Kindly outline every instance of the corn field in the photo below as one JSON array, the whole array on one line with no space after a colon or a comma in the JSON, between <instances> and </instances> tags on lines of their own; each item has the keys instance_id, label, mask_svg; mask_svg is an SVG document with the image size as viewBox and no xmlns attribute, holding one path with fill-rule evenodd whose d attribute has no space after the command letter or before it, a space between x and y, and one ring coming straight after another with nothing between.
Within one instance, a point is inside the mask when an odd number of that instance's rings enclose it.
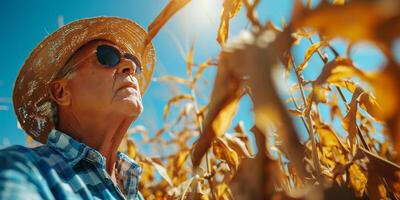
<instances>
[{"instance_id":1,"label":"corn field","mask_svg":"<svg viewBox=\"0 0 400 200\"><path fill-rule=\"evenodd\" d=\"M177 95L168 100L163 113L164 125L151 138L146 137L140 142L144 144L156 144L166 148L174 146L174 152L166 157L148 157L139 151L128 133L120 148L143 166L139 189L146 199L400 199L400 168L399 163L400 139L400 62L395 57L394 44L400 37L400 0L344 0L322 1L316 8L311 8L311 0L304 3L295 0L291 21L279 28L271 22L261 23L256 12L260 0L223 0L216 40L222 48L218 56L199 63L193 63L194 47L187 54L186 77L167 76L155 77L159 83L168 82L186 87L190 92ZM356 60L352 60L350 54L356 43L366 41L376 46L386 58L385 66L378 71L370 72L355 64ZM190 3L190 0L171 0L148 28L148 44L173 15ZM216 68L217 72L208 103L204 105L199 102L196 91L204 71L209 68ZM244 96L251 97L254 122L253 127L244 127L243 123L231 124L238 110L238 105ZM250 27L228 42L229 22L240 10L244 10ZM300 63L296 63L292 50L301 41L307 41L309 45ZM348 42L345 53L341 54L331 43L334 38L343 38ZM306 142L300 139L299 127L294 123L294 119L299 119L308 136ZM317 78L312 80L305 79L304 70L312 68ZM308 61L314 55L319 57L323 64L319 66L309 65ZM138 125L130 130L147 135L146 127ZM168 118L172 108L180 113L176 118ZM173 134L173 139L167 140L162 136L168 132ZM282 87L290 98L283 98L280 91ZM342 129L346 134L339 134ZM228 133L228 129L235 131Z\"/></svg>"}]
</instances>

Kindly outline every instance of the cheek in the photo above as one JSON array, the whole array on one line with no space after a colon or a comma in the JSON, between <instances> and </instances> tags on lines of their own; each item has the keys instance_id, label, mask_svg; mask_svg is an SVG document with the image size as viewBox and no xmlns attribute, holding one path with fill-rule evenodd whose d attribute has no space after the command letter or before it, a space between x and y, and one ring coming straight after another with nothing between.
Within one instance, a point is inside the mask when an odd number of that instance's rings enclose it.
<instances>
[{"instance_id":1,"label":"cheek","mask_svg":"<svg viewBox=\"0 0 400 200\"><path fill-rule=\"evenodd\" d=\"M106 104L108 102L112 99L112 92L113 80L112 75L108 75L102 74L98 71L94 72L84 73L76 77L75 76L72 86L72 93L73 97L76 101L80 101L80 105L81 104L89 105L98 103L102 104Z\"/></svg>"}]
</instances>

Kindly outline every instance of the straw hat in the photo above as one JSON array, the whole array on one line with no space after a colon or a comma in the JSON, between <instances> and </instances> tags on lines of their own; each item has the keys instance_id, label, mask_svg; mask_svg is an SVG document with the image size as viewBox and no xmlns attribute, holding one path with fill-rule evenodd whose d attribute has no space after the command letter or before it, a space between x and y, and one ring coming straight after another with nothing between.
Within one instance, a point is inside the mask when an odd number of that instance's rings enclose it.
<instances>
[{"instance_id":1,"label":"straw hat","mask_svg":"<svg viewBox=\"0 0 400 200\"><path fill-rule=\"evenodd\" d=\"M110 41L125 51L133 54L141 60L143 69L138 78L141 94L143 95L151 79L155 63L155 50L151 43L144 50L143 47L147 34L145 30L131 20L115 17L96 17L75 21L60 28L45 39L33 50L23 65L16 79L13 91L13 104L19 122L24 130L36 140L42 143L46 143L48 134L54 127L53 118L51 108L51 103L48 92L49 85L56 75L64 66L73 53L83 45L88 42L97 39L102 39Z\"/></svg>"}]
</instances>

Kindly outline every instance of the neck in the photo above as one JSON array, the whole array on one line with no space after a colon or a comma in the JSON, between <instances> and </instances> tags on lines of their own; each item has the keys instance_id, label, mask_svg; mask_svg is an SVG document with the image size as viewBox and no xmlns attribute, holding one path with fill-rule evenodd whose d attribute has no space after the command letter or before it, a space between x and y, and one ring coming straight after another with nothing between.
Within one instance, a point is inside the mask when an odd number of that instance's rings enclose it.
<instances>
[{"instance_id":1,"label":"neck","mask_svg":"<svg viewBox=\"0 0 400 200\"><path fill-rule=\"evenodd\" d=\"M66 120L61 119L59 129L67 133L76 140L87 145L92 148L97 150L105 157L106 161L106 170L111 177L115 178L115 163L117 159L117 153L119 146L131 123L135 119L118 116L106 115L102 116L96 115L89 115L85 117L80 116L79 118L75 117L73 114L68 117L70 119ZM66 121L66 123L62 123L62 121Z\"/></svg>"}]
</instances>

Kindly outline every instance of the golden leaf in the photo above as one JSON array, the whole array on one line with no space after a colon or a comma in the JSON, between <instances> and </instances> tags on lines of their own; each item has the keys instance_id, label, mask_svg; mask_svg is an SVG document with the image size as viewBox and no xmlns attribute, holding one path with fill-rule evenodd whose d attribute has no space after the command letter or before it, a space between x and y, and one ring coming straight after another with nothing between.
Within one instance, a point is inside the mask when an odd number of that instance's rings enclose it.
<instances>
[{"instance_id":1,"label":"golden leaf","mask_svg":"<svg viewBox=\"0 0 400 200\"><path fill-rule=\"evenodd\" d=\"M223 135L228 128L231 123L231 121L235 115L237 111L239 104L240 99L238 98L236 98L234 99L226 105L224 106L225 108L221 110L217 116L214 119L211 125L217 137Z\"/></svg>"},{"instance_id":2,"label":"golden leaf","mask_svg":"<svg viewBox=\"0 0 400 200\"><path fill-rule=\"evenodd\" d=\"M194 50L194 45L192 45L188 54L186 62L187 62L187 78L190 79L192 75L193 58Z\"/></svg>"},{"instance_id":3,"label":"golden leaf","mask_svg":"<svg viewBox=\"0 0 400 200\"><path fill-rule=\"evenodd\" d=\"M313 92L312 101L316 102L317 103L328 103L328 95L330 91L330 89L329 88L325 88L321 86L313 84Z\"/></svg>"},{"instance_id":4,"label":"golden leaf","mask_svg":"<svg viewBox=\"0 0 400 200\"><path fill-rule=\"evenodd\" d=\"M229 12L229 17L232 18L236 16L239 12L242 6L242 0L224 0L223 8L228 10Z\"/></svg>"},{"instance_id":5,"label":"golden leaf","mask_svg":"<svg viewBox=\"0 0 400 200\"><path fill-rule=\"evenodd\" d=\"M127 141L127 155L131 157L133 159L135 159L136 155L136 148L134 142L130 139L129 138L125 141Z\"/></svg>"},{"instance_id":6,"label":"golden leaf","mask_svg":"<svg viewBox=\"0 0 400 200\"><path fill-rule=\"evenodd\" d=\"M182 84L187 84L187 81L184 79L179 77L173 76L161 76L163 77L159 77L152 79L155 81L170 81Z\"/></svg>"},{"instance_id":7,"label":"golden leaf","mask_svg":"<svg viewBox=\"0 0 400 200\"><path fill-rule=\"evenodd\" d=\"M347 89L349 92L354 93L355 89L357 88L357 84L350 80L339 80L337 81L336 81L332 83L333 85Z\"/></svg>"},{"instance_id":8,"label":"golden leaf","mask_svg":"<svg viewBox=\"0 0 400 200\"><path fill-rule=\"evenodd\" d=\"M357 129L357 109L358 111L357 101L360 95L361 95L363 91L359 86L354 93L352 99L350 103L350 108L347 114L343 120L342 122L343 126L347 131L349 135L348 136L350 143L351 149L353 149L355 142L356 135L358 130Z\"/></svg>"},{"instance_id":9,"label":"golden leaf","mask_svg":"<svg viewBox=\"0 0 400 200\"><path fill-rule=\"evenodd\" d=\"M226 142L218 138L215 141L213 148L213 152L216 157L226 161L231 170L232 170L236 171L239 165L239 158L236 152L230 148Z\"/></svg>"},{"instance_id":10,"label":"golden leaf","mask_svg":"<svg viewBox=\"0 0 400 200\"><path fill-rule=\"evenodd\" d=\"M229 27L229 19L228 15L223 13L223 15L221 17L221 21L218 29L217 40L218 42L221 46L224 45L228 37Z\"/></svg>"},{"instance_id":11,"label":"golden leaf","mask_svg":"<svg viewBox=\"0 0 400 200\"><path fill-rule=\"evenodd\" d=\"M242 135L246 135L246 131L245 131L243 122L241 119L235 127L234 126L234 131L241 134Z\"/></svg>"},{"instance_id":12,"label":"golden leaf","mask_svg":"<svg viewBox=\"0 0 400 200\"><path fill-rule=\"evenodd\" d=\"M189 88L193 88L197 81L200 77L204 70L211 65L211 60L209 59L208 58L205 62L200 65L198 70L194 76L189 86Z\"/></svg>"},{"instance_id":13,"label":"golden leaf","mask_svg":"<svg viewBox=\"0 0 400 200\"><path fill-rule=\"evenodd\" d=\"M330 146L328 147L335 146L339 147L341 146L338 139L336 134L333 129L329 126L324 124L322 124L316 127L316 131L318 134L320 139L320 143L324 146Z\"/></svg>"},{"instance_id":14,"label":"golden leaf","mask_svg":"<svg viewBox=\"0 0 400 200\"><path fill-rule=\"evenodd\" d=\"M344 78L350 78L356 76L357 76L363 79L367 79L363 72L355 67L350 59L338 57L325 65L321 73L318 77L314 82L314 84L323 85L321 84L328 83L335 83L343 81ZM337 83L340 84L342 83Z\"/></svg>"},{"instance_id":15,"label":"golden leaf","mask_svg":"<svg viewBox=\"0 0 400 200\"><path fill-rule=\"evenodd\" d=\"M174 98L169 99L164 109L163 121L164 120L166 120L168 116L169 110L171 105L175 104L183 100L192 100L190 101L194 100L193 96L186 94L181 94L183 95L179 95L172 97Z\"/></svg>"},{"instance_id":16,"label":"golden leaf","mask_svg":"<svg viewBox=\"0 0 400 200\"><path fill-rule=\"evenodd\" d=\"M224 0L220 24L217 32L218 32L217 40L220 45L224 45L228 37L229 29L229 22L231 18L232 18L239 12L242 5L242 0Z\"/></svg>"},{"instance_id":17,"label":"golden leaf","mask_svg":"<svg viewBox=\"0 0 400 200\"><path fill-rule=\"evenodd\" d=\"M300 75L304 70L307 65L306 65L309 60L313 54L319 50L322 47L328 46L330 44L326 41L323 41L312 44L307 50L306 50L303 63L300 64L296 70Z\"/></svg>"},{"instance_id":18,"label":"golden leaf","mask_svg":"<svg viewBox=\"0 0 400 200\"><path fill-rule=\"evenodd\" d=\"M201 136L194 145L194 146L191 158L194 165L195 166L199 165L201 160L203 156L210 146L215 137L223 135L231 122L237 110L238 105L243 92L240 84L240 80L232 75L227 68L220 66L218 70L216 77L215 84L211 96L210 103L208 106L208 111L206 117L204 121L204 127L203 132Z\"/></svg>"},{"instance_id":19,"label":"golden leaf","mask_svg":"<svg viewBox=\"0 0 400 200\"><path fill-rule=\"evenodd\" d=\"M253 157L250 153L248 148L244 142L237 137L226 134L221 138L230 148L231 148L237 153L239 157L244 158L244 157L251 158Z\"/></svg>"},{"instance_id":20,"label":"golden leaf","mask_svg":"<svg viewBox=\"0 0 400 200\"><path fill-rule=\"evenodd\" d=\"M399 165L388 160L384 158L372 153L365 149L361 147L358 149L360 150L365 154L369 161L368 164L368 173L372 173L369 176L381 177L385 179L390 187L390 188L395 195L400 195L400 167ZM381 190L383 189L379 189L377 190Z\"/></svg>"},{"instance_id":21,"label":"golden leaf","mask_svg":"<svg viewBox=\"0 0 400 200\"><path fill-rule=\"evenodd\" d=\"M260 0L254 0L251 5L250 0L243 0L243 2L247 10L246 15L248 19L252 24L254 26L258 28L261 27L261 24L258 19L255 10L256 6L259 4Z\"/></svg>"},{"instance_id":22,"label":"golden leaf","mask_svg":"<svg viewBox=\"0 0 400 200\"><path fill-rule=\"evenodd\" d=\"M317 153L322 165L323 165L331 169L335 168L336 164L335 160L333 159L332 148L328 147L320 147L322 148L318 148Z\"/></svg>"},{"instance_id":23,"label":"golden leaf","mask_svg":"<svg viewBox=\"0 0 400 200\"><path fill-rule=\"evenodd\" d=\"M186 4L190 2L190 0L171 0L167 5L160 13L153 22L149 25L148 30L148 34L146 39L145 46L147 46L157 34L159 31L172 16L178 11L183 8Z\"/></svg>"},{"instance_id":24,"label":"golden leaf","mask_svg":"<svg viewBox=\"0 0 400 200\"><path fill-rule=\"evenodd\" d=\"M365 188L366 190L367 178L366 173L356 164L352 164L349 168L348 170L349 174L349 178L350 182L349 183L350 185L353 189L355 193L356 197L361 198L364 194Z\"/></svg>"},{"instance_id":25,"label":"golden leaf","mask_svg":"<svg viewBox=\"0 0 400 200\"><path fill-rule=\"evenodd\" d=\"M291 177L292 177L294 182L296 186L296 187L300 187L301 186L303 182L301 178L299 177L296 169L293 165L293 164L289 162L288 167L289 173Z\"/></svg>"},{"instance_id":26,"label":"golden leaf","mask_svg":"<svg viewBox=\"0 0 400 200\"><path fill-rule=\"evenodd\" d=\"M343 116L338 104L338 101L336 93L335 92L332 96L332 99L329 104L330 104L331 108L330 106L330 117L331 121L333 121L335 116L338 116L341 120L343 117Z\"/></svg>"},{"instance_id":27,"label":"golden leaf","mask_svg":"<svg viewBox=\"0 0 400 200\"><path fill-rule=\"evenodd\" d=\"M373 117L377 120L383 120L382 111L381 107L378 104L375 97L365 92L364 92L360 95L359 100L360 106L365 110Z\"/></svg>"},{"instance_id":28,"label":"golden leaf","mask_svg":"<svg viewBox=\"0 0 400 200\"><path fill-rule=\"evenodd\" d=\"M368 78L374 90L377 100L376 98L377 103L381 106L380 108L382 111L382 118L386 120L391 118L398 114L400 109L400 89L399 84L400 76L399 67L393 63L389 63L383 70L377 73L368 74Z\"/></svg>"},{"instance_id":29,"label":"golden leaf","mask_svg":"<svg viewBox=\"0 0 400 200\"><path fill-rule=\"evenodd\" d=\"M381 177L379 177L376 173L371 170L370 169L368 175L367 190L369 199L373 200L388 199L387 194L387 192Z\"/></svg>"},{"instance_id":30,"label":"golden leaf","mask_svg":"<svg viewBox=\"0 0 400 200\"><path fill-rule=\"evenodd\" d=\"M219 184L216 189L218 199L224 199L223 197L225 193L229 190L229 187L225 184L227 183L221 183L223 184Z\"/></svg>"},{"instance_id":31,"label":"golden leaf","mask_svg":"<svg viewBox=\"0 0 400 200\"><path fill-rule=\"evenodd\" d=\"M344 5L345 1L346 0L334 0L333 3L335 5Z\"/></svg>"},{"instance_id":32,"label":"golden leaf","mask_svg":"<svg viewBox=\"0 0 400 200\"><path fill-rule=\"evenodd\" d=\"M144 161L152 165L153 167L170 186L173 186L173 183L166 170L163 166L155 162L150 158L146 158Z\"/></svg>"},{"instance_id":33,"label":"golden leaf","mask_svg":"<svg viewBox=\"0 0 400 200\"><path fill-rule=\"evenodd\" d=\"M293 24L295 28L312 27L316 29L323 35L330 37L344 37L349 39L352 41L369 40L377 43L379 47L382 47L381 42L391 41L396 37L392 37L400 32L397 30L392 30L394 25L399 26L398 20L400 9L400 3L396 0L371 0L367 1L363 0L351 0L343 6L334 6L326 1L324 1L315 9L302 13L301 17L297 18L294 18ZM387 46L382 48L386 53L391 47ZM391 26L384 22L390 22ZM383 29L387 31L382 31Z\"/></svg>"},{"instance_id":34,"label":"golden leaf","mask_svg":"<svg viewBox=\"0 0 400 200\"><path fill-rule=\"evenodd\" d=\"M127 134L128 137L131 134L136 134L136 133L140 134L143 139L143 142L148 142L149 140L148 132L145 126L141 125L137 125L133 127L128 129Z\"/></svg>"},{"instance_id":35,"label":"golden leaf","mask_svg":"<svg viewBox=\"0 0 400 200\"><path fill-rule=\"evenodd\" d=\"M294 42L295 45L298 45L300 43L301 39L306 39L311 38L314 33L315 35L315 32L313 31L305 31L302 29L297 30L296 32L292 33L292 35L296 40Z\"/></svg>"},{"instance_id":36,"label":"golden leaf","mask_svg":"<svg viewBox=\"0 0 400 200\"><path fill-rule=\"evenodd\" d=\"M181 151L179 152L178 153L178 154L175 160L174 161L174 168L178 170L181 168L182 168L183 165L187 158L189 154L189 151Z\"/></svg>"},{"instance_id":37,"label":"golden leaf","mask_svg":"<svg viewBox=\"0 0 400 200\"><path fill-rule=\"evenodd\" d=\"M289 113L290 113L295 116L300 116L298 117L303 116L304 116L304 114L301 110L295 109L288 109Z\"/></svg>"}]
</instances>

